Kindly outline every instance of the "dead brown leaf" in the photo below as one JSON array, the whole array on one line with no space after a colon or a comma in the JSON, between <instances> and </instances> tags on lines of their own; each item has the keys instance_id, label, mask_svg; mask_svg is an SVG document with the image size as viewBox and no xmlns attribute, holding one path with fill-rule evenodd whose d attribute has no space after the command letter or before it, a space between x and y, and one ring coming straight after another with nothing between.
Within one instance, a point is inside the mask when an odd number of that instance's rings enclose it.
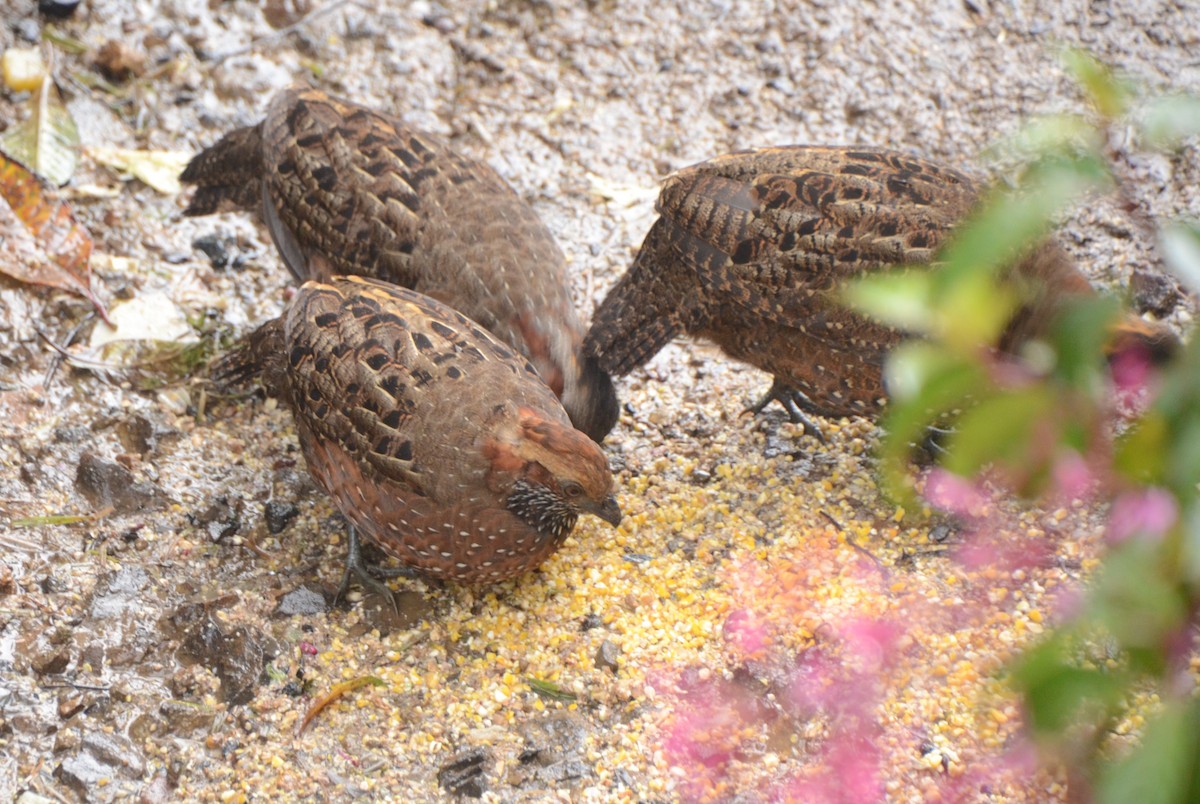
<instances>
[{"instance_id":1,"label":"dead brown leaf","mask_svg":"<svg viewBox=\"0 0 1200 804\"><path fill-rule=\"evenodd\" d=\"M378 677L370 676L362 676L336 684L331 688L329 692L317 698L300 723L297 729L297 734L302 733L309 723L328 705L348 693L367 685L378 686L386 686L385 682Z\"/></svg>"},{"instance_id":2,"label":"dead brown leaf","mask_svg":"<svg viewBox=\"0 0 1200 804\"><path fill-rule=\"evenodd\" d=\"M23 166L0 154L0 272L22 282L53 287L76 293L90 300L103 319L107 320L107 312L91 290L89 265L93 242L87 230L76 222L68 205L49 199L42 182Z\"/></svg>"},{"instance_id":3,"label":"dead brown leaf","mask_svg":"<svg viewBox=\"0 0 1200 804\"><path fill-rule=\"evenodd\" d=\"M145 72L146 58L145 54L118 40L113 39L108 41L96 52L94 60L95 65L105 77L112 81L121 82L133 76L142 76Z\"/></svg>"}]
</instances>

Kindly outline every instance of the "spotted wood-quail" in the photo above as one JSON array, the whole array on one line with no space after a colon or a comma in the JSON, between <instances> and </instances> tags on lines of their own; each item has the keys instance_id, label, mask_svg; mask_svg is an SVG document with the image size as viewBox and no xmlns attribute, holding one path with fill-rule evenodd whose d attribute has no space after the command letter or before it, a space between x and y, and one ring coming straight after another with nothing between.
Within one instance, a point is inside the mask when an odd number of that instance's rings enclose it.
<instances>
[{"instance_id":1,"label":"spotted wood-quail","mask_svg":"<svg viewBox=\"0 0 1200 804\"><path fill-rule=\"evenodd\" d=\"M258 210L290 271L301 281L343 275L369 276L412 288L453 307L529 358L545 381L559 397L576 427L600 442L618 418L618 402L610 378L594 360L583 359L579 351L583 330L569 296L563 253L534 211L490 167L461 156L440 139L416 130L388 115L311 88L291 88L275 95L259 125L234 130L192 159L181 179L198 187L185 214L200 215L231 209Z\"/></svg>"},{"instance_id":2,"label":"spotted wood-quail","mask_svg":"<svg viewBox=\"0 0 1200 804\"><path fill-rule=\"evenodd\" d=\"M967 175L920 158L877 148L790 146L731 153L681 170L666 178L657 204L660 216L652 226L630 268L597 309L583 348L607 372L622 376L649 360L674 336L685 333L711 339L729 355L774 374L774 385L754 411L777 399L795 420L811 425L803 414L877 416L888 398L881 370L885 356L905 335L848 309L838 301L838 287L844 280L893 265L929 263L954 227L978 201L981 187ZM1048 239L1010 270L1007 281L1020 284L1023 302L1000 340L999 347L1009 352L1048 330L1065 298L1095 292L1060 246ZM1113 343L1136 341L1161 354L1177 342L1168 328L1130 316L1113 332Z\"/></svg>"},{"instance_id":3,"label":"spotted wood-quail","mask_svg":"<svg viewBox=\"0 0 1200 804\"><path fill-rule=\"evenodd\" d=\"M264 387L291 407L308 469L351 524L352 558L357 558L356 530L407 565L426 575L474 584L504 580L535 567L560 546L582 513L591 513L616 526L621 519L605 454L590 438L573 428L559 401L526 360L463 315L414 291L357 276L304 283L285 314L261 326L218 364L215 374L227 382L260 376Z\"/></svg>"}]
</instances>

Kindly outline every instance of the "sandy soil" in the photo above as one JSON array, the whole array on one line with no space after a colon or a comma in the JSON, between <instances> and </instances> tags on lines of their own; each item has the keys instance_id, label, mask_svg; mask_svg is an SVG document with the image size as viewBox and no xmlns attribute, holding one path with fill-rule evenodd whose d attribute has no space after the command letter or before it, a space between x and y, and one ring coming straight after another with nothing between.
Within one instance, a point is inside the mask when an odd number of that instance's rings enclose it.
<instances>
[{"instance_id":1,"label":"sandy soil","mask_svg":"<svg viewBox=\"0 0 1200 804\"><path fill-rule=\"evenodd\" d=\"M769 382L703 344L675 343L619 386L627 410L608 444L628 518L616 532L589 521L541 571L488 590L403 582L399 618L369 599L330 609L344 550L343 524L306 475L287 413L268 401L211 399L199 378L144 391L122 374L62 366L38 335L86 344L92 324L79 300L0 280L0 520L116 509L96 522L0 530L0 798L67 800L423 799L480 794L492 800L872 800L1060 800L1067 787L1054 769L1030 770L1012 755L1021 730L1019 706L994 675L1053 615L1056 596L1087 578L1100 549L1098 513L1078 500L1029 511L985 505L989 530L1036 559L972 565L943 544L922 512L897 510L878 495L869 454L876 433L864 422L830 423L825 447L772 414L755 420L738 414ZM1055 56L1061 45L1084 46L1152 91L1200 91L1200 6L1186 2L616 2L333 3L164 0L88 0L59 30L95 50L114 38L146 58L146 73L111 92L86 86L94 55L56 52L57 75L85 143L193 152L232 127L255 122L273 91L299 80L390 110L494 166L542 215L567 251L579 306L587 313L626 266L651 221L657 181L671 170L734 148L787 143L864 143L909 149L965 167L1031 115L1082 111L1083 100ZM238 332L282 309L287 279L269 243L245 216L181 219L185 197L164 196L84 158L64 194L97 241L96 288L112 304L161 291L205 331ZM1099 199L1065 219L1060 237L1099 284L1126 287L1133 272L1161 269L1153 244L1126 209ZM1140 209L1160 216L1200 215L1200 163L1194 146L1168 158L1119 142L1118 169L1135 182ZM24 45L44 27L31 0L15 0L0 10L0 48ZM336 683L369 675L381 682L346 694L297 735L305 711ZM317 11L290 32L271 27L262 6L293 23L295 9ZM0 94L0 127L23 116L21 96ZM797 699L801 679L818 677L829 696ZM218 266L194 243L213 242L229 261ZM120 188L110 199L79 191L89 185ZM1192 314L1180 304L1168 312L1183 327Z\"/></svg>"}]
</instances>

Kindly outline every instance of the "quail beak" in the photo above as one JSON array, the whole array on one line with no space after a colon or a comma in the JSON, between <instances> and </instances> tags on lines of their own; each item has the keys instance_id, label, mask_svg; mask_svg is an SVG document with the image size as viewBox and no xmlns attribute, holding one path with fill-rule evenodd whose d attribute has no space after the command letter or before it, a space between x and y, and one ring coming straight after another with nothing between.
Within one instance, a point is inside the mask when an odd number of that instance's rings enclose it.
<instances>
[{"instance_id":1,"label":"quail beak","mask_svg":"<svg viewBox=\"0 0 1200 804\"><path fill-rule=\"evenodd\" d=\"M609 495L603 502L598 504L590 502L586 509L588 512L597 516L615 527L619 526L623 516L620 508L614 496Z\"/></svg>"}]
</instances>

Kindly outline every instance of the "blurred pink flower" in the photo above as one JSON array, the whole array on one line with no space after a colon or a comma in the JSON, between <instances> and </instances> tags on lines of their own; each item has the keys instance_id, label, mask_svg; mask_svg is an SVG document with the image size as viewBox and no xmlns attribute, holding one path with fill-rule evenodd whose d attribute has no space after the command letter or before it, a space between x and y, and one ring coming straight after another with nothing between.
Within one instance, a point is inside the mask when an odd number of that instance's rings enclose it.
<instances>
[{"instance_id":1,"label":"blurred pink flower","mask_svg":"<svg viewBox=\"0 0 1200 804\"><path fill-rule=\"evenodd\" d=\"M1153 367L1148 353L1142 348L1133 348L1122 351L1110 360L1110 371L1114 388L1114 400L1118 414L1126 418L1135 418L1147 408L1152 398Z\"/></svg>"},{"instance_id":2,"label":"blurred pink flower","mask_svg":"<svg viewBox=\"0 0 1200 804\"><path fill-rule=\"evenodd\" d=\"M925 485L925 497L934 506L944 511L965 517L977 516L987 501L987 497L977 483L959 476L939 467L935 467L930 472Z\"/></svg>"},{"instance_id":3,"label":"blurred pink flower","mask_svg":"<svg viewBox=\"0 0 1200 804\"><path fill-rule=\"evenodd\" d=\"M861 670L870 673L877 672L890 664L895 652L895 647L904 630L897 623L889 621L865 618L850 619L839 631L847 651L859 659Z\"/></svg>"},{"instance_id":4,"label":"blurred pink flower","mask_svg":"<svg viewBox=\"0 0 1200 804\"><path fill-rule=\"evenodd\" d=\"M732 611L726 618L723 628L723 635L726 641L739 650L743 655L750 656L756 655L767 648L770 642L767 623L751 610L743 608Z\"/></svg>"},{"instance_id":5,"label":"blurred pink flower","mask_svg":"<svg viewBox=\"0 0 1200 804\"><path fill-rule=\"evenodd\" d=\"M794 780L787 789L782 800L807 804L867 804L884 800L885 794L880 773L880 755L872 740L865 735L841 734L831 738L824 752L820 770L817 775Z\"/></svg>"},{"instance_id":6,"label":"blurred pink flower","mask_svg":"<svg viewBox=\"0 0 1200 804\"><path fill-rule=\"evenodd\" d=\"M1120 352L1113 357L1110 363L1111 377L1118 392L1124 394L1141 392L1147 385L1150 379L1152 371L1152 366L1149 353L1145 349L1139 348L1130 348Z\"/></svg>"},{"instance_id":7,"label":"blurred pink flower","mask_svg":"<svg viewBox=\"0 0 1200 804\"><path fill-rule=\"evenodd\" d=\"M879 771L879 751L872 742L857 735L841 735L832 739L826 758L827 768L826 775L832 778L840 788L843 802L863 802L882 801L884 793Z\"/></svg>"},{"instance_id":8,"label":"blurred pink flower","mask_svg":"<svg viewBox=\"0 0 1200 804\"><path fill-rule=\"evenodd\" d=\"M1085 458L1073 450L1069 450L1055 461L1053 468L1053 478L1056 495L1067 500L1083 498L1091 489L1095 482L1095 477Z\"/></svg>"},{"instance_id":9,"label":"blurred pink flower","mask_svg":"<svg viewBox=\"0 0 1200 804\"><path fill-rule=\"evenodd\" d=\"M1080 615L1084 608L1085 600L1084 594L1078 586L1071 585L1060 587L1053 592L1050 599L1050 608L1052 620L1056 622L1065 622Z\"/></svg>"},{"instance_id":10,"label":"blurred pink flower","mask_svg":"<svg viewBox=\"0 0 1200 804\"><path fill-rule=\"evenodd\" d=\"M1113 503L1109 515L1107 538L1111 543L1121 543L1135 536L1158 541L1178 520L1179 508L1174 496L1164 489L1155 486L1123 493Z\"/></svg>"},{"instance_id":11,"label":"blurred pink flower","mask_svg":"<svg viewBox=\"0 0 1200 804\"><path fill-rule=\"evenodd\" d=\"M787 701L795 711L806 717L825 710L843 691L833 675L838 666L838 661L819 648L810 648L801 654L790 677L787 692Z\"/></svg>"}]
</instances>

